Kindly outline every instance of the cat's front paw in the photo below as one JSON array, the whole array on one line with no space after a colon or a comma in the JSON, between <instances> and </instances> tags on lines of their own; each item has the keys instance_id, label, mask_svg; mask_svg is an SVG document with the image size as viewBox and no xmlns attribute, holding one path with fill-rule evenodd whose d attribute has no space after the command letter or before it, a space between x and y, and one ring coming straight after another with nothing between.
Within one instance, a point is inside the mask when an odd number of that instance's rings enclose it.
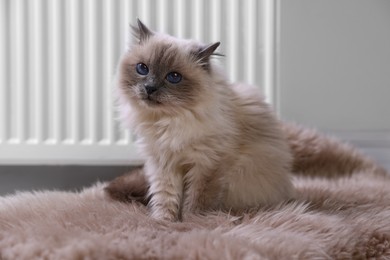
<instances>
[{"instance_id":1,"label":"cat's front paw","mask_svg":"<svg viewBox=\"0 0 390 260\"><path fill-rule=\"evenodd\" d=\"M168 210L158 209L160 210L153 210L151 216L153 218L157 220L169 221L172 222L178 221L178 217L175 213Z\"/></svg>"}]
</instances>

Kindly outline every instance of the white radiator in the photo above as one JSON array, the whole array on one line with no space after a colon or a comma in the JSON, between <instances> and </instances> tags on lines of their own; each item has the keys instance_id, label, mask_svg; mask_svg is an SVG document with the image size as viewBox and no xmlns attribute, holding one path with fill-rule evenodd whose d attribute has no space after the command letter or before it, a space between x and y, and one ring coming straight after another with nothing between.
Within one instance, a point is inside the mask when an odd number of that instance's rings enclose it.
<instances>
[{"instance_id":1,"label":"white radiator","mask_svg":"<svg viewBox=\"0 0 390 260\"><path fill-rule=\"evenodd\" d=\"M233 81L242 81L259 85L263 82L263 1L249 0L126 0L0 0L0 164L126 164L138 162L139 160L130 135L127 131L122 130L115 118L111 83L119 56L124 49L129 33L129 23L135 24L137 16L151 28L185 38L194 38L206 42L222 41L221 50L226 56L222 62L226 67L227 73Z\"/></svg>"}]
</instances>

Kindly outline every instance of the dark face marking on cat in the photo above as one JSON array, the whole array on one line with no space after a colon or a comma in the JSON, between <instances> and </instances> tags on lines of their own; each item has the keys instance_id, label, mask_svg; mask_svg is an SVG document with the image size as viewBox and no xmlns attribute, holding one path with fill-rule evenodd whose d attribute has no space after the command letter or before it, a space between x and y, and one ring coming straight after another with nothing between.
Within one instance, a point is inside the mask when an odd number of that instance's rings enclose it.
<instances>
[{"instance_id":1,"label":"dark face marking on cat","mask_svg":"<svg viewBox=\"0 0 390 260\"><path fill-rule=\"evenodd\" d=\"M138 20L138 27L133 27L133 32L139 42L132 45L127 56L121 64L121 86L128 94L129 98L138 100L148 105L155 106L162 106L189 107L198 101L206 84L202 82L203 78L208 77L207 72L210 72L210 57L220 44L219 42L208 45L201 45L194 42L186 41L178 42L162 37L148 29L142 22Z\"/></svg>"}]
</instances>

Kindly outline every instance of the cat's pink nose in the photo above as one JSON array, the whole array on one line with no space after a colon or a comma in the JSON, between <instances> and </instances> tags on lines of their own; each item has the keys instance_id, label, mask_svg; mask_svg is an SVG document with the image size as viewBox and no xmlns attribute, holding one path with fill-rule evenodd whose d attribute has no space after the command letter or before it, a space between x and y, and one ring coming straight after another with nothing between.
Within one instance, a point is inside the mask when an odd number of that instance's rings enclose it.
<instances>
[{"instance_id":1,"label":"cat's pink nose","mask_svg":"<svg viewBox=\"0 0 390 260\"><path fill-rule=\"evenodd\" d=\"M157 87L155 86L151 86L147 85L146 84L145 89L148 95L152 94L153 92L157 91Z\"/></svg>"}]
</instances>

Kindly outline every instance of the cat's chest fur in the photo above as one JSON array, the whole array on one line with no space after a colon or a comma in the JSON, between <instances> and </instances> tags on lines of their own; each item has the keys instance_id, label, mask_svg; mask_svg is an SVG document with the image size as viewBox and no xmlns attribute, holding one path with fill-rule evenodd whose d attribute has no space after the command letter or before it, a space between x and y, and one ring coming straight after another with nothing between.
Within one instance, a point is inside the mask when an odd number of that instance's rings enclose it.
<instances>
[{"instance_id":1,"label":"cat's chest fur","mask_svg":"<svg viewBox=\"0 0 390 260\"><path fill-rule=\"evenodd\" d=\"M143 153L148 157L152 157L156 160L162 162L165 160L173 160L180 164L184 164L203 163L208 160L218 160L222 153L223 147L227 145L227 140L233 133L232 129L235 122L226 122L227 118L217 115L213 115L209 112L208 116L202 116L189 112L176 117L163 117L153 122L145 123L139 128L140 138L138 144Z\"/></svg>"}]
</instances>

